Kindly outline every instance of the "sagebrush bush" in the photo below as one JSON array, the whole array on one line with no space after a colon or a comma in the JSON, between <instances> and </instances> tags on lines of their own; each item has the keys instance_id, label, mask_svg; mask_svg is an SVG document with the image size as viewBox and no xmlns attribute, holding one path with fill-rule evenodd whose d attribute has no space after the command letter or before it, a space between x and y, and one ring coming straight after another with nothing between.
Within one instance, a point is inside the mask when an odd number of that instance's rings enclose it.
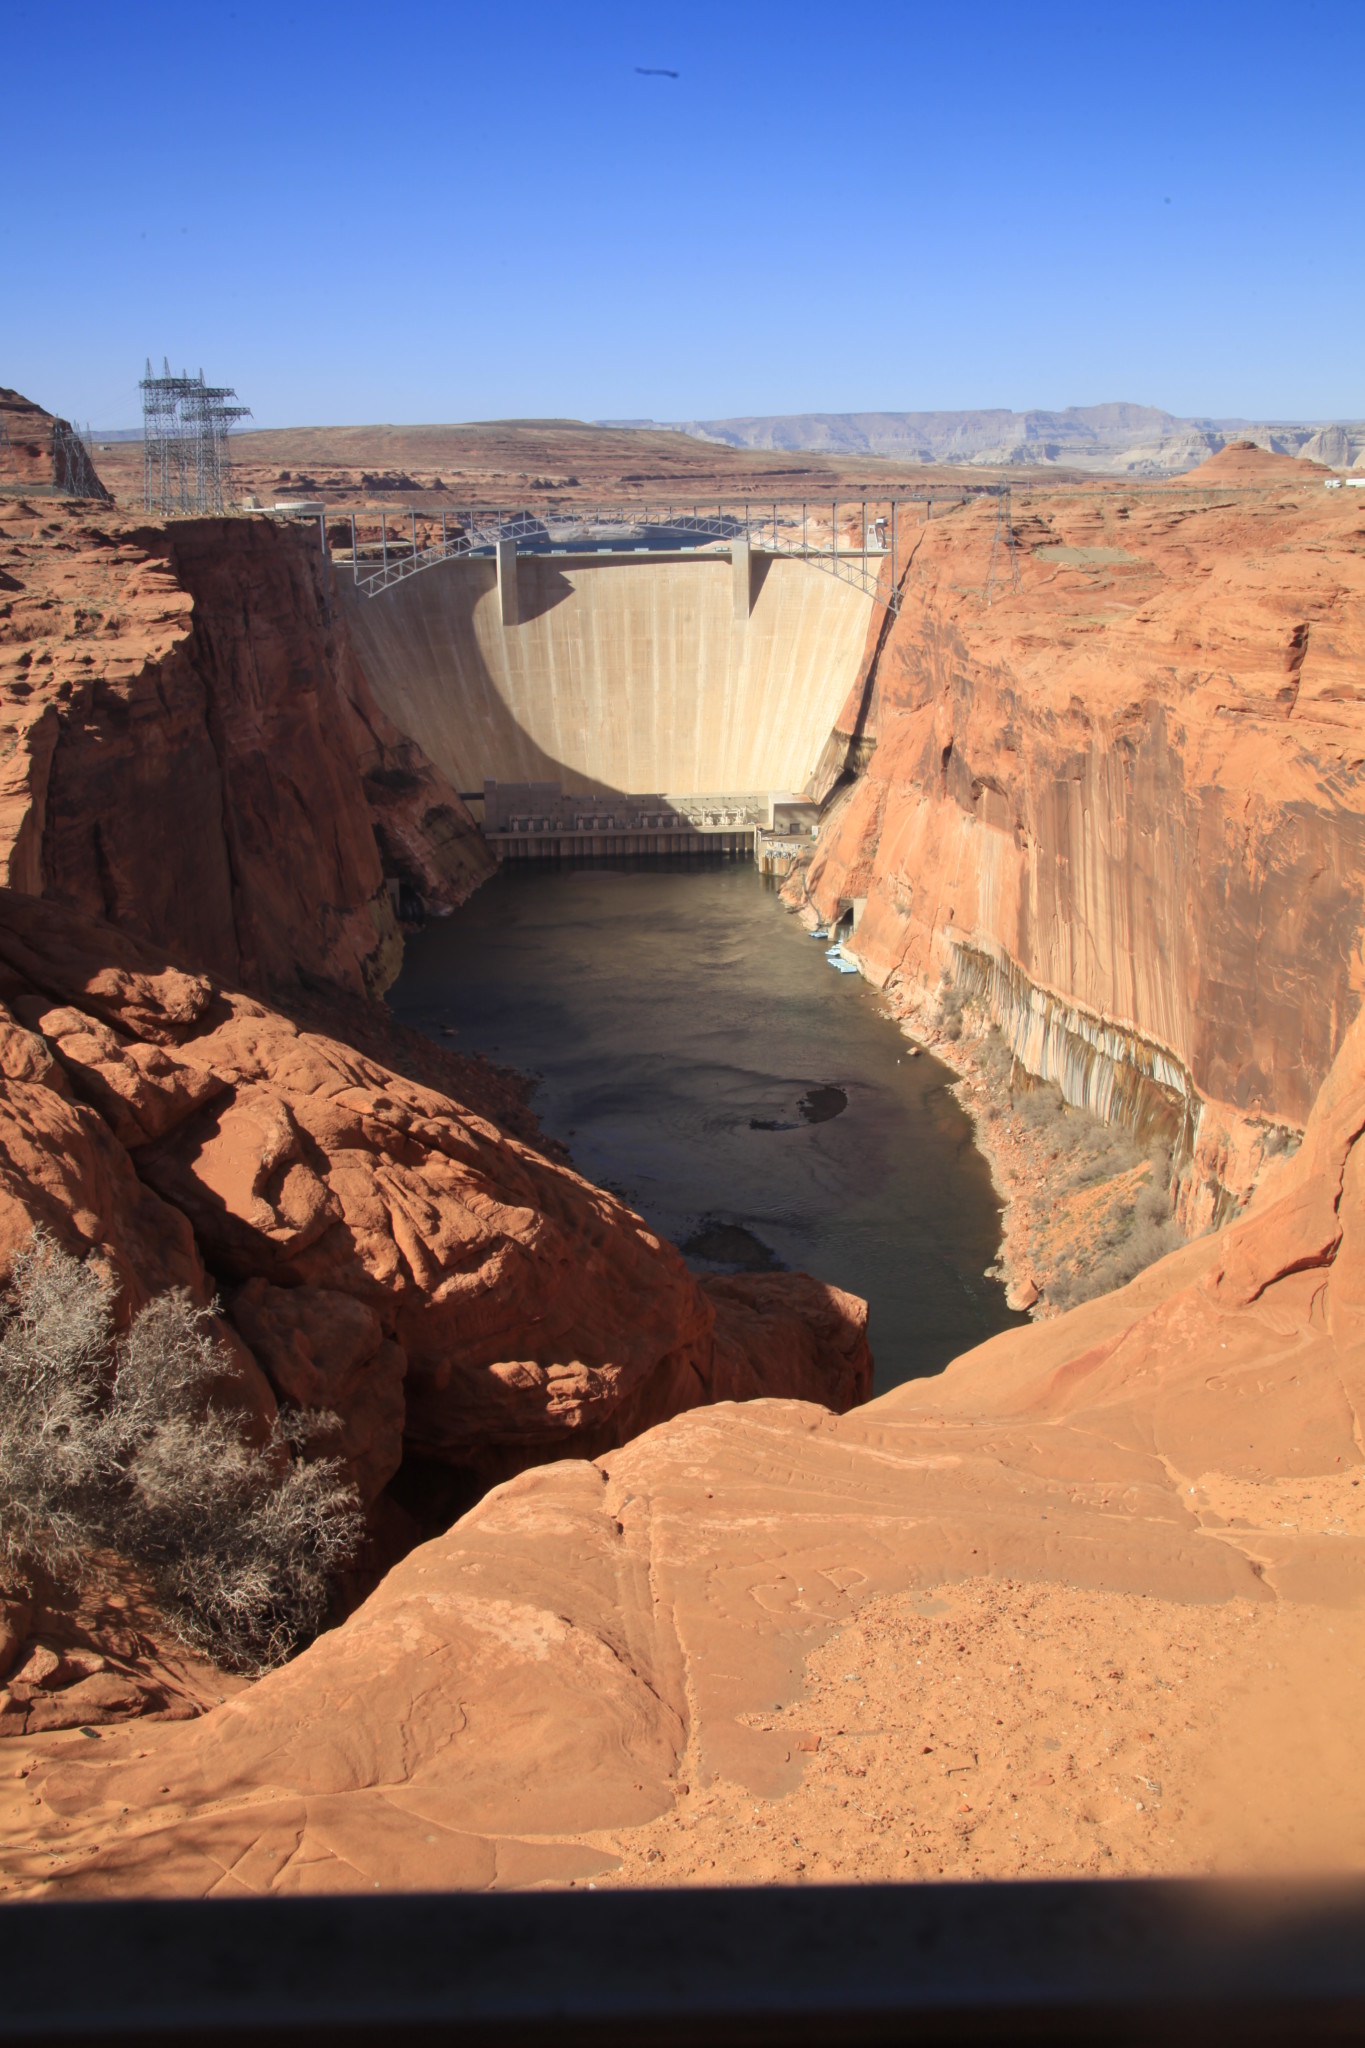
<instances>
[{"instance_id":1,"label":"sagebrush bush","mask_svg":"<svg viewBox=\"0 0 1365 2048\"><path fill-rule=\"evenodd\" d=\"M963 1032L962 1015L968 1000L964 992L954 984L945 984L940 986L937 999L937 1023L944 1037L953 1042L960 1040Z\"/></svg>"},{"instance_id":2,"label":"sagebrush bush","mask_svg":"<svg viewBox=\"0 0 1365 2048\"><path fill-rule=\"evenodd\" d=\"M977 1049L977 1057L988 1078L1001 1087L1008 1087L1013 1079L1015 1064L1013 1051L997 1025L991 1025L981 1039Z\"/></svg>"},{"instance_id":3,"label":"sagebrush bush","mask_svg":"<svg viewBox=\"0 0 1365 2048\"><path fill-rule=\"evenodd\" d=\"M1158 1139L1145 1154L1134 1135L1120 1124L1109 1124L1086 1107L1067 1104L1057 1082L1027 1076L997 1026L990 1026L976 1047L979 1066L1001 1096L990 1108L1011 1116L1039 1147L1049 1194L1102 1188L1147 1163L1150 1175L1132 1194L1117 1188L1098 1234L1091 1242L1069 1244L1061 1251L1044 1289L1050 1301L1065 1309L1128 1283L1149 1265L1186 1242L1172 1211L1172 1159L1168 1144Z\"/></svg>"},{"instance_id":4,"label":"sagebrush bush","mask_svg":"<svg viewBox=\"0 0 1365 2048\"><path fill-rule=\"evenodd\" d=\"M1069 1271L1065 1282L1060 1288L1048 1290L1061 1307L1074 1306L1126 1285L1148 1267L1185 1243L1184 1235L1168 1213L1166 1222L1156 1223L1135 1218L1115 1244L1098 1247L1094 1263L1083 1271Z\"/></svg>"},{"instance_id":5,"label":"sagebrush bush","mask_svg":"<svg viewBox=\"0 0 1365 2048\"><path fill-rule=\"evenodd\" d=\"M211 1383L223 1380L227 1362L213 1335L214 1317L177 1291L142 1309L123 1338L116 1338L107 1287L94 1269L64 1252L49 1236L39 1232L14 1261L10 1302L0 1309L0 1563L11 1580L25 1581L38 1569L66 1582L84 1582L98 1553L116 1553L140 1569L180 1635L224 1663L250 1670L275 1664L320 1627L334 1574L354 1555L362 1528L358 1502L335 1459L300 1459L299 1449L335 1418L279 1418L265 1445L252 1444L242 1415L210 1404Z\"/></svg>"},{"instance_id":6,"label":"sagebrush bush","mask_svg":"<svg viewBox=\"0 0 1365 2048\"><path fill-rule=\"evenodd\" d=\"M1058 1122L1066 1114L1061 1088L1054 1081L1033 1081L1016 1091L1014 1098L1014 1110L1024 1121L1035 1126L1046 1127Z\"/></svg>"}]
</instances>

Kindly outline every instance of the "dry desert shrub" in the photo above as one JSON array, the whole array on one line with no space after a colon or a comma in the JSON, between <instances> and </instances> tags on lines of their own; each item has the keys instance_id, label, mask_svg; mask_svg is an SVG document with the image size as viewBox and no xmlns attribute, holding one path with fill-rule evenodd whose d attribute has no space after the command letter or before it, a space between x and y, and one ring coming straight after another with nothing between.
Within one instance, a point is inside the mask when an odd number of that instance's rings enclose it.
<instances>
[{"instance_id":1,"label":"dry desert shrub","mask_svg":"<svg viewBox=\"0 0 1365 2048\"><path fill-rule=\"evenodd\" d=\"M1106 1122L1087 1108L1067 1104L1057 1083L1027 1076L997 1026L991 1024L974 1044L974 1057L992 1092L996 1121L1004 1114L1026 1130L1044 1171L1047 1198L1093 1190L1101 1194L1108 1182L1116 1185L1092 1233L1068 1246L1044 1281L1046 1296L1063 1310L1127 1284L1148 1266L1187 1241L1172 1212L1173 1166L1169 1147L1159 1141L1145 1148L1126 1127ZM1147 1172L1134 1191L1134 1170L1146 1164Z\"/></svg>"},{"instance_id":2,"label":"dry desert shrub","mask_svg":"<svg viewBox=\"0 0 1365 2048\"><path fill-rule=\"evenodd\" d=\"M114 1332L108 1288L97 1272L38 1231L14 1261L10 1301L0 1312L0 1572L20 1583L38 1569L58 1580L82 1583L99 1553L115 1553L141 1570L180 1636L228 1666L257 1671L280 1661L321 1626L333 1577L354 1555L362 1528L358 1502L333 1459L303 1460L297 1453L331 1418L278 1420L266 1444L253 1444L239 1412L211 1405L210 1388L225 1377L225 1360L213 1334L213 1316L177 1292L148 1303L121 1339Z\"/></svg>"},{"instance_id":3,"label":"dry desert shrub","mask_svg":"<svg viewBox=\"0 0 1365 2048\"><path fill-rule=\"evenodd\" d=\"M969 1000L961 989L953 984L948 984L939 990L937 1009L937 1024L946 1040L956 1043L963 1035L963 1012L969 1005Z\"/></svg>"}]
</instances>

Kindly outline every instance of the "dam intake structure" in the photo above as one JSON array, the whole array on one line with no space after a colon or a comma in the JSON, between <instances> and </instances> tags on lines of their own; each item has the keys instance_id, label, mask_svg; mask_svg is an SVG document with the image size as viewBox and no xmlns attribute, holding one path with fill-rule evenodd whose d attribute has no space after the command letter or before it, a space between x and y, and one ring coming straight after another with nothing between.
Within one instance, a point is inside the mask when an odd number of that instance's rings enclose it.
<instances>
[{"instance_id":1,"label":"dam intake structure","mask_svg":"<svg viewBox=\"0 0 1365 2048\"><path fill-rule=\"evenodd\" d=\"M786 857L803 843L807 849L818 832L819 803L795 794L748 792L675 796L654 794L608 799L564 790L558 782L502 784L487 778L482 792L463 792L465 802L483 804L482 833L498 860L686 856L758 859L771 872L770 862Z\"/></svg>"}]
</instances>

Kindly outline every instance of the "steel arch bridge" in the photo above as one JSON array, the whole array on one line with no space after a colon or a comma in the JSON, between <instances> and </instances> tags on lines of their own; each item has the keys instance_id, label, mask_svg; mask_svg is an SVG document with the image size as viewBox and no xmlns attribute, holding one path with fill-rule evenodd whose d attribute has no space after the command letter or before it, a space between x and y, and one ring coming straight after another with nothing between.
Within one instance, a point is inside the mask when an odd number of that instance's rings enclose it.
<instances>
[{"instance_id":1,"label":"steel arch bridge","mask_svg":"<svg viewBox=\"0 0 1365 2048\"><path fill-rule=\"evenodd\" d=\"M355 515L351 515L353 572L358 590L371 599L442 562L496 554L501 545L511 543L520 554L628 554L724 552L745 544L757 555L800 560L857 588L893 615L900 611L905 557L901 544L902 509L940 503L955 506L975 497L1001 496L1003 518L1009 489L998 485L968 485L951 491L917 493L886 500L778 501L681 505L655 502L534 511L469 508L453 513L421 515L428 530L439 515L441 539L418 545L416 512L395 515L395 533L390 540L387 512L381 512L380 564L365 571L356 550ZM841 523L854 526L854 542L839 541Z\"/></svg>"}]
</instances>

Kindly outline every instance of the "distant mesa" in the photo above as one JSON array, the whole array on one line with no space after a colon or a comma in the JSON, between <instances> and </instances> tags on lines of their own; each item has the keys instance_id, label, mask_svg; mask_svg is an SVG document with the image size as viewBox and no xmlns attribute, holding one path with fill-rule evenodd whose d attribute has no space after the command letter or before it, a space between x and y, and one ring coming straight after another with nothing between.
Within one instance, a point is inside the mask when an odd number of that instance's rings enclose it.
<instances>
[{"instance_id":1,"label":"distant mesa","mask_svg":"<svg viewBox=\"0 0 1365 2048\"><path fill-rule=\"evenodd\" d=\"M1305 473L1331 475L1330 467L1303 454L1294 457L1268 450L1253 440L1239 439L1230 442L1216 454L1181 477L1180 482L1190 484L1232 484L1249 485L1303 482Z\"/></svg>"},{"instance_id":2,"label":"distant mesa","mask_svg":"<svg viewBox=\"0 0 1365 2048\"><path fill-rule=\"evenodd\" d=\"M1258 422L1232 418L1180 417L1154 407L1117 402L1093 406L1016 412L1004 408L956 411L841 413L753 416L672 423L677 430L702 440L749 452L861 455L921 463L1072 469L1124 476L1157 478L1189 471L1237 440L1247 440L1268 453L1326 463L1333 468L1365 467L1365 422ZM652 420L602 420L597 425L621 428L654 428L669 424Z\"/></svg>"}]
</instances>

